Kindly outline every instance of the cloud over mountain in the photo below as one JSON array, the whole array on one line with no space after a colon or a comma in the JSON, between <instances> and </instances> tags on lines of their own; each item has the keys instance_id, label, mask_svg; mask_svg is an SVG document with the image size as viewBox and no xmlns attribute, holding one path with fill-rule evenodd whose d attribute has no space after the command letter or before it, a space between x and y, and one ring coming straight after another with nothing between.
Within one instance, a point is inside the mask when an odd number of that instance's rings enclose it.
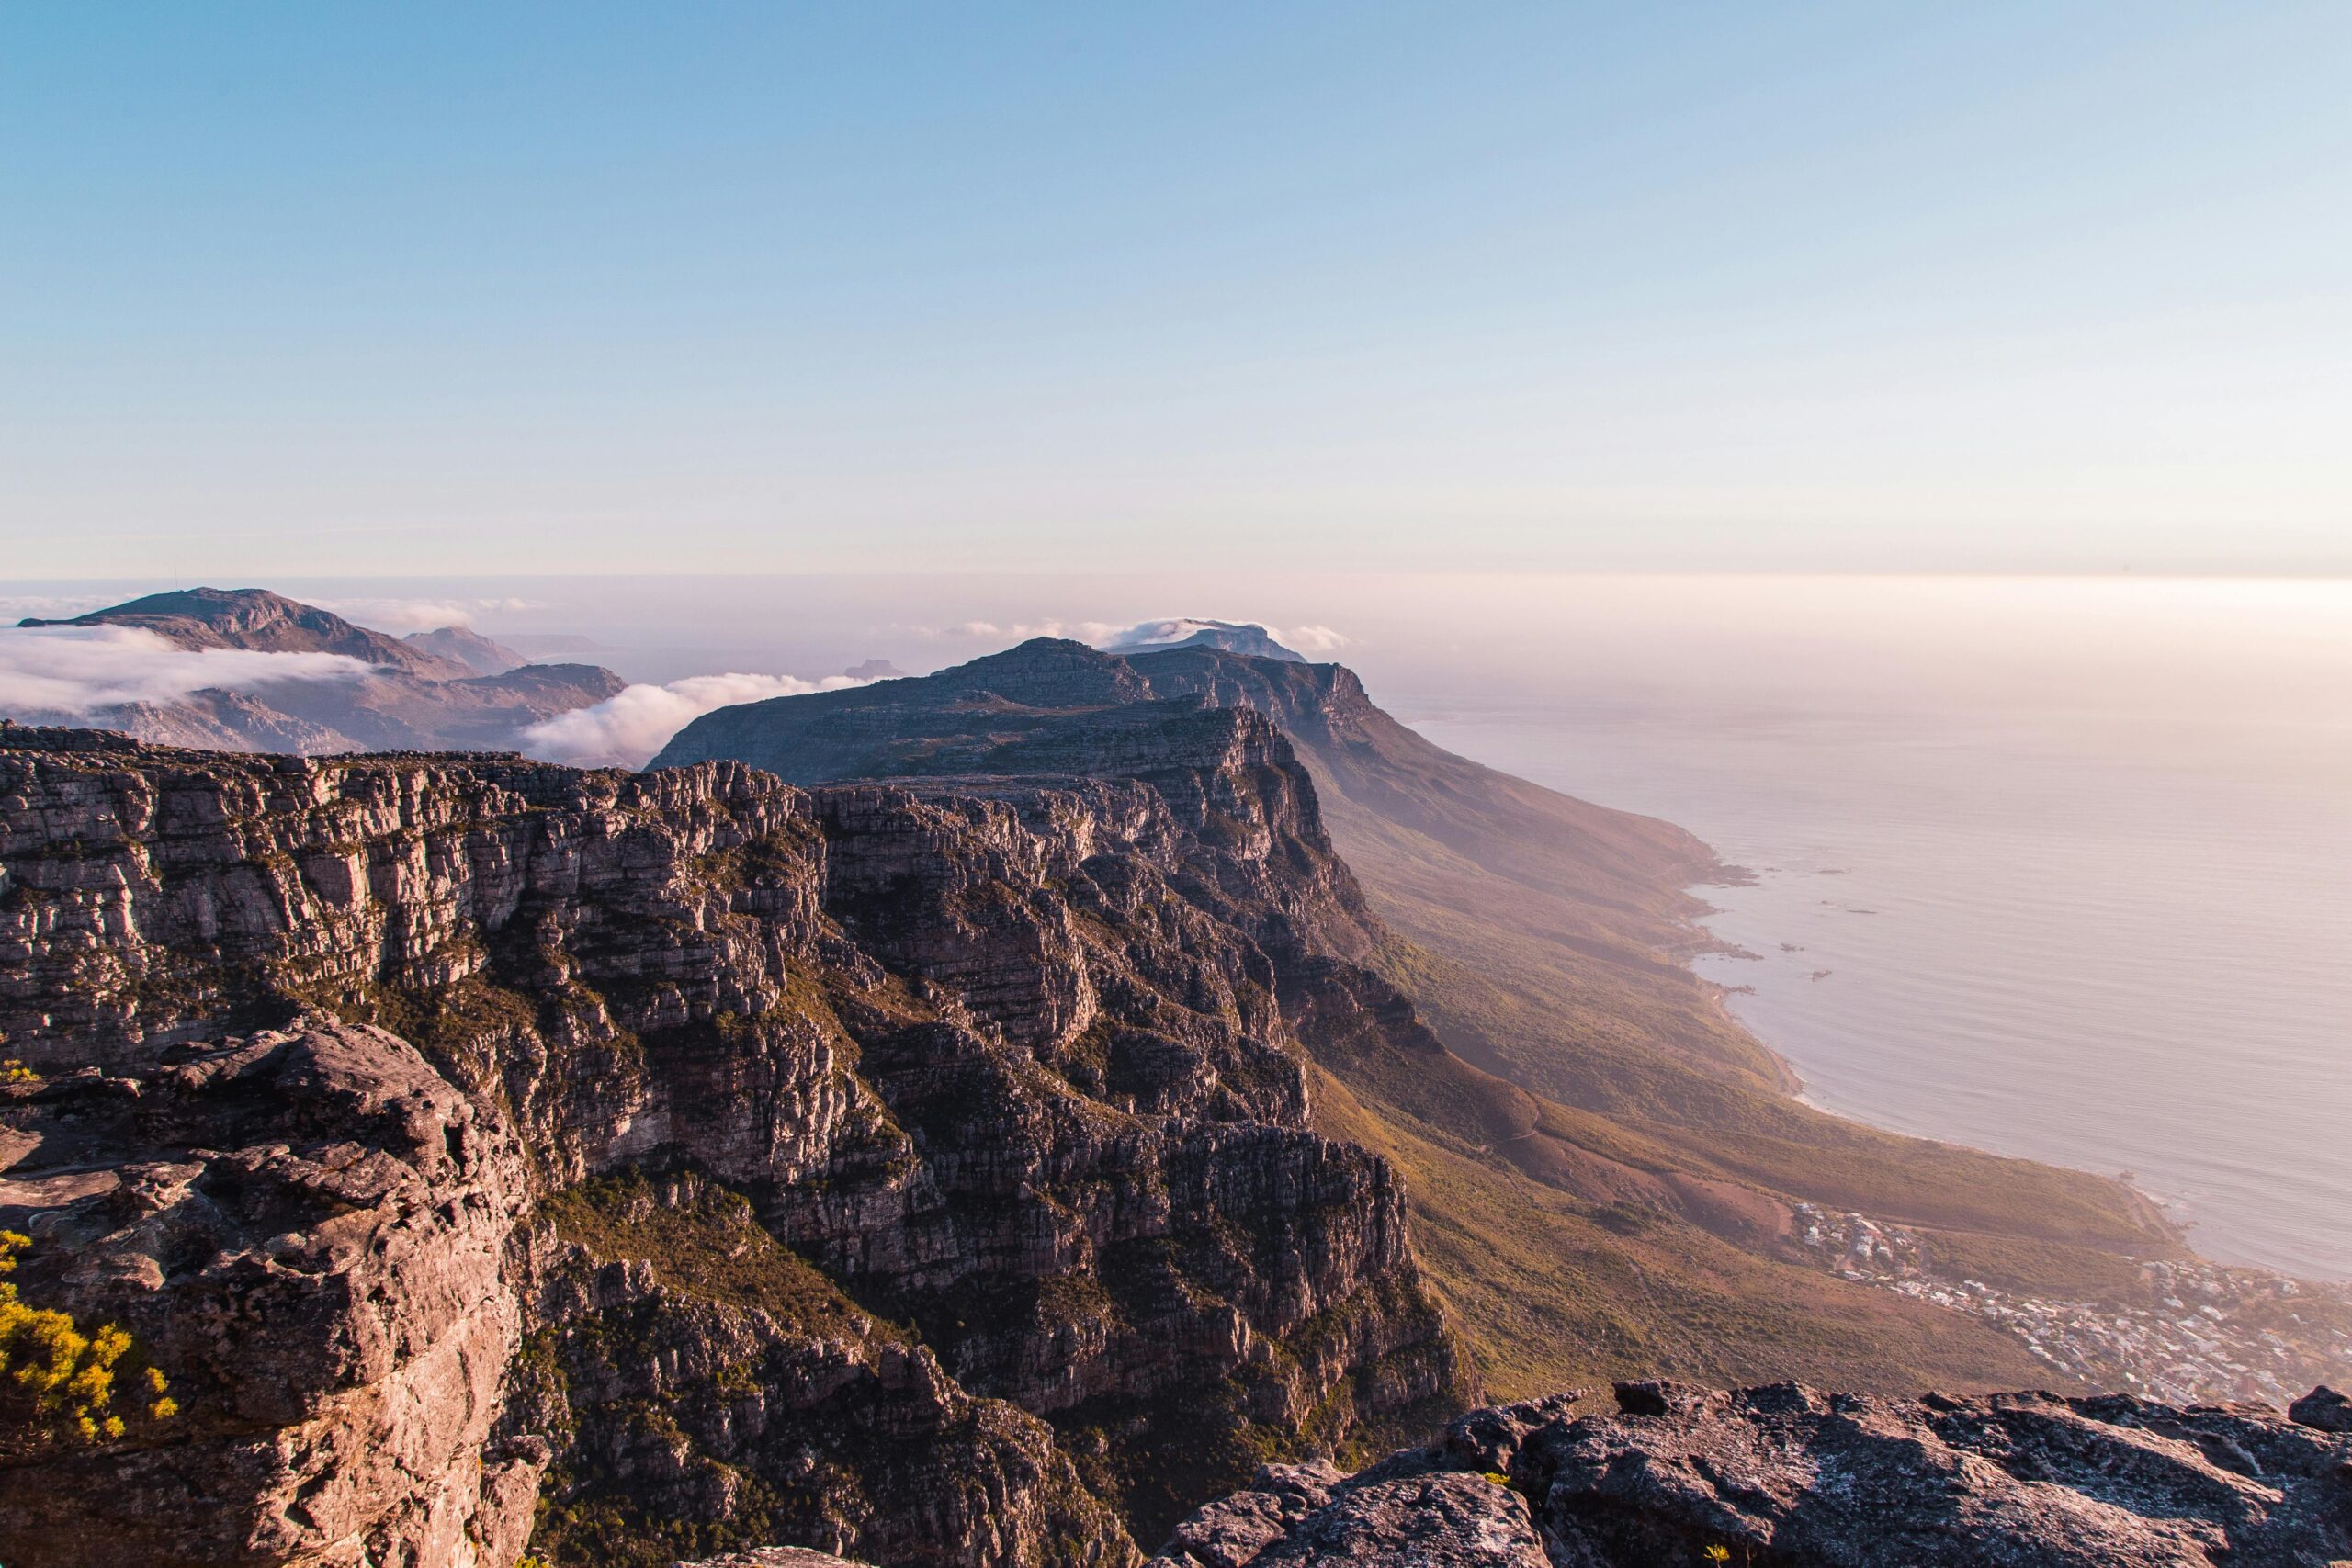
<instances>
[{"instance_id":1,"label":"cloud over mountain","mask_svg":"<svg viewBox=\"0 0 2352 1568\"><path fill-rule=\"evenodd\" d=\"M319 599L313 603L359 624L399 634L430 631L450 626L470 626L474 615L488 612L516 612L538 607L536 602L510 595L450 599L366 597Z\"/></svg>"},{"instance_id":2,"label":"cloud over mountain","mask_svg":"<svg viewBox=\"0 0 2352 1568\"><path fill-rule=\"evenodd\" d=\"M577 765L641 767L687 722L717 707L869 683L840 675L811 682L792 676L733 672L688 678L665 684L634 683L613 697L530 726L520 736L520 747L532 756Z\"/></svg>"},{"instance_id":3,"label":"cloud over mountain","mask_svg":"<svg viewBox=\"0 0 2352 1568\"><path fill-rule=\"evenodd\" d=\"M174 704L200 690L224 690L253 694L291 682L357 681L369 673L370 665L341 654L179 648L150 630L95 625L0 629L0 714L18 718L89 718L127 704Z\"/></svg>"}]
</instances>

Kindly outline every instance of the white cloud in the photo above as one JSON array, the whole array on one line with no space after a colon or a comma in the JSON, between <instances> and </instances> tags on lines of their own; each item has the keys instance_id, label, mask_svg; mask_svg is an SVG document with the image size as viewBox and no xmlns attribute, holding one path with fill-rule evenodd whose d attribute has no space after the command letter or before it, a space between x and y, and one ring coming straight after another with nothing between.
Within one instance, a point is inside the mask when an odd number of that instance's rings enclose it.
<instances>
[{"instance_id":1,"label":"white cloud","mask_svg":"<svg viewBox=\"0 0 2352 1568\"><path fill-rule=\"evenodd\" d=\"M0 713L17 718L86 718L105 708L130 703L169 704L203 689L223 689L253 694L289 682L351 681L365 676L373 668L361 660L335 654L212 649L198 650L180 649L154 633L138 627L91 626L0 629Z\"/></svg>"},{"instance_id":2,"label":"white cloud","mask_svg":"<svg viewBox=\"0 0 2352 1568\"><path fill-rule=\"evenodd\" d=\"M31 595L0 596L0 619L11 624L24 618L45 619L70 619L119 602L120 594L84 594L74 595L36 594Z\"/></svg>"},{"instance_id":3,"label":"white cloud","mask_svg":"<svg viewBox=\"0 0 2352 1568\"><path fill-rule=\"evenodd\" d=\"M1286 629L1270 628L1270 635L1283 645L1302 653L1333 652L1349 645L1351 639L1335 629L1320 625L1302 625Z\"/></svg>"},{"instance_id":4,"label":"white cloud","mask_svg":"<svg viewBox=\"0 0 2352 1568\"><path fill-rule=\"evenodd\" d=\"M924 637L995 641L1004 646L1039 637L1070 638L1114 651L1148 649L1180 642L1204 629L1243 629L1255 625L1197 617L1170 617L1124 626L1094 620L1074 621L1049 619L1033 623L1000 623L976 619L944 627L913 627ZM1350 645L1351 639L1334 628L1319 624L1306 624L1288 628L1259 627L1276 642L1303 654L1327 654Z\"/></svg>"},{"instance_id":5,"label":"white cloud","mask_svg":"<svg viewBox=\"0 0 2352 1568\"><path fill-rule=\"evenodd\" d=\"M1286 629L1206 618L1175 617L1146 621L1123 628L1104 628L1109 636L1088 638L1113 651L1150 649L1180 643L1204 630L1260 630L1279 644L1299 653L1328 653L1348 645L1350 639L1331 627L1320 625L1304 625Z\"/></svg>"},{"instance_id":6,"label":"white cloud","mask_svg":"<svg viewBox=\"0 0 2352 1568\"><path fill-rule=\"evenodd\" d=\"M993 639L1010 644L1039 637L1068 638L1093 643L1120 630L1111 624L1096 621L1067 622L1054 618L1038 622L1001 624L986 621L968 621L937 630L924 628L922 635L970 639Z\"/></svg>"},{"instance_id":7,"label":"white cloud","mask_svg":"<svg viewBox=\"0 0 2352 1568\"><path fill-rule=\"evenodd\" d=\"M454 626L470 626L474 615L489 612L514 612L540 607L536 602L512 596L449 599L351 598L314 600L314 604L361 625L401 635Z\"/></svg>"},{"instance_id":8,"label":"white cloud","mask_svg":"<svg viewBox=\"0 0 2352 1568\"><path fill-rule=\"evenodd\" d=\"M812 682L786 675L727 673L688 678L663 685L633 684L610 699L532 725L519 737L524 751L545 760L586 766L641 767L687 722L718 707L777 697L846 688L869 683L837 675Z\"/></svg>"}]
</instances>

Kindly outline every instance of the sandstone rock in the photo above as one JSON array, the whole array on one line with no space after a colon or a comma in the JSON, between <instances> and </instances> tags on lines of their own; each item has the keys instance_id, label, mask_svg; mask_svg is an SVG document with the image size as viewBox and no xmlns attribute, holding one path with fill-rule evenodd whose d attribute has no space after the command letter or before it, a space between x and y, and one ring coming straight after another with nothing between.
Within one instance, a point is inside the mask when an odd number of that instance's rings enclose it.
<instances>
[{"instance_id":1,"label":"sandstone rock","mask_svg":"<svg viewBox=\"0 0 2352 1568\"><path fill-rule=\"evenodd\" d=\"M486 1454L522 1315L501 1274L505 1241L527 1199L524 1162L506 1125L447 1084L408 1043L381 1032L314 1021L287 1031L157 1050L120 1079L63 1080L0 1105L17 1153L0 1191L0 1224L33 1238L16 1280L28 1298L130 1328L170 1378L182 1414L112 1445L15 1451L0 1475L0 1560L32 1564L422 1562L505 1566L521 1549L545 1452L514 1448Z\"/></svg>"},{"instance_id":2,"label":"sandstone rock","mask_svg":"<svg viewBox=\"0 0 2352 1568\"><path fill-rule=\"evenodd\" d=\"M2320 1430L2340 1433L2352 1432L2352 1400L2331 1387L2320 1386L2290 1406L2290 1416L2296 1423Z\"/></svg>"},{"instance_id":3,"label":"sandstone rock","mask_svg":"<svg viewBox=\"0 0 2352 1568\"><path fill-rule=\"evenodd\" d=\"M852 1562L820 1551L793 1547L766 1547L690 1562L680 1561L674 1568L870 1568L867 1564Z\"/></svg>"},{"instance_id":4,"label":"sandstone rock","mask_svg":"<svg viewBox=\"0 0 2352 1568\"><path fill-rule=\"evenodd\" d=\"M1158 1532L1277 1445L1326 1452L1356 1427L1458 1404L1469 1383L1409 1248L1402 1189L1380 1159L1310 1132L1301 1035L1412 1028L1409 1007L1317 944L1351 928L1361 897L1320 839L1310 791L1261 717L1169 710L1173 725L1117 729L1119 777L1062 776L803 791L731 762L629 776L447 755L308 760L171 752L55 731L0 735L0 1032L31 1069L89 1097L153 1078L181 1043L310 1014L376 1021L413 1042L439 1078L515 1134L548 1216L516 1230L503 1274L526 1344L488 1375L497 1456L541 1456L549 1540L710 1547L786 1539L911 1565L1132 1561L1118 1514ZM674 1254L723 1200L752 1215L735 1241L775 1249L824 1290L752 1301L726 1288L727 1267ZM372 1202L369 1167L302 1155L301 1180ZM626 1224L589 1197L623 1179L649 1183ZM463 1486L505 1500L525 1473L503 1457ZM239 1149L241 1136L188 1132L190 1146Z\"/></svg>"},{"instance_id":5,"label":"sandstone rock","mask_svg":"<svg viewBox=\"0 0 2352 1568\"><path fill-rule=\"evenodd\" d=\"M1243 1540L1221 1522L1272 1517L1280 1504L1261 1489L1209 1506L1179 1529L1159 1561L1168 1568L1375 1562L1546 1562L1608 1568L1719 1561L1830 1568L1901 1563L2053 1568L2118 1565L2278 1568L2335 1562L2352 1552L2352 1491L2345 1466L2352 1442L2252 1407L2177 1409L2119 1395L2078 1400L2029 1393L1911 1402L1821 1394L1792 1383L1722 1393L1651 1382L1620 1387L1618 1416L1576 1417L1557 1401L1474 1413L1430 1448L1405 1451L1333 1488L1326 1503L1262 1540L1216 1555L1194 1545Z\"/></svg>"}]
</instances>

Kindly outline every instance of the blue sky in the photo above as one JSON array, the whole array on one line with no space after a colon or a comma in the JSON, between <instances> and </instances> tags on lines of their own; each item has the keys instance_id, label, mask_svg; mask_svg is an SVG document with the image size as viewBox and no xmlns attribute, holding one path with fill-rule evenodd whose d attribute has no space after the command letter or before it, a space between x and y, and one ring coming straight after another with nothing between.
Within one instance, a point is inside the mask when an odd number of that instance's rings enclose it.
<instances>
[{"instance_id":1,"label":"blue sky","mask_svg":"<svg viewBox=\"0 0 2352 1568\"><path fill-rule=\"evenodd\" d=\"M2158 4L1918 6L14 6L0 13L0 537L17 576L857 570L1589 569L2352 571L2352 6Z\"/></svg>"}]
</instances>

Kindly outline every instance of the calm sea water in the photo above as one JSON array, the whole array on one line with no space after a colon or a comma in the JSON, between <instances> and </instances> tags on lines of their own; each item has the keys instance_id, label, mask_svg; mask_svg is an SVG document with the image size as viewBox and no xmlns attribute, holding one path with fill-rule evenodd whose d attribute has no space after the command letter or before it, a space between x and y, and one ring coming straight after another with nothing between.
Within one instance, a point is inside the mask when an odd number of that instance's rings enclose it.
<instances>
[{"instance_id":1,"label":"calm sea water","mask_svg":"<svg viewBox=\"0 0 2352 1568\"><path fill-rule=\"evenodd\" d=\"M2207 1255L2322 1278L2352 1278L2352 589L2335 585L2112 585L2089 620L2065 592L1946 583L1928 594L1921 619L1859 613L1862 584L1814 593L1809 627L1760 615L1708 638L1716 654L1671 681L1579 680L1572 667L1525 683L1513 701L1465 708L1431 694L1415 706L1418 727L1448 747L1558 788L1684 823L1757 875L1754 886L1701 890L1720 910L1708 926L1742 953L1702 960L1741 1019L1793 1064L1816 1104L1879 1125L2133 1178L2175 1210ZM1998 626L2005 679L1984 681L1984 642L1947 633L1980 615Z\"/></svg>"}]
</instances>

